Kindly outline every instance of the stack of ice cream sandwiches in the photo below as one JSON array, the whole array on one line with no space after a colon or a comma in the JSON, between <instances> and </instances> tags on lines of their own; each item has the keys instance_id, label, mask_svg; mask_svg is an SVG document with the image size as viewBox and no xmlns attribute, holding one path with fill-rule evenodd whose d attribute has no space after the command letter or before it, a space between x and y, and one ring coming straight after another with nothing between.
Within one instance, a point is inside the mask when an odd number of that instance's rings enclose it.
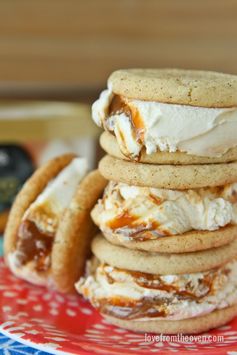
<instances>
[{"instance_id":1,"label":"stack of ice cream sandwiches","mask_svg":"<svg viewBox=\"0 0 237 355\"><path fill-rule=\"evenodd\" d=\"M101 135L101 144L107 154L99 164L100 173L109 181L102 197L92 211L92 218L102 233L92 241L93 258L88 262L86 274L76 285L78 291L82 294L112 323L132 330L159 333L197 333L225 324L237 314L237 76L212 72L165 69L131 69L115 71L108 80L108 89L102 92L100 98L92 105L93 120L106 131Z\"/></svg>"}]
</instances>

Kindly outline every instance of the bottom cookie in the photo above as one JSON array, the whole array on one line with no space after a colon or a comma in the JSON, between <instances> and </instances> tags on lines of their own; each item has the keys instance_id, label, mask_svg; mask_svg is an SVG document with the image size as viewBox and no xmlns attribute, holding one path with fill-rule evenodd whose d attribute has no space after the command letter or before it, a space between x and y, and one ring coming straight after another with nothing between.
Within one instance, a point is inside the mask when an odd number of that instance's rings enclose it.
<instances>
[{"instance_id":1,"label":"bottom cookie","mask_svg":"<svg viewBox=\"0 0 237 355\"><path fill-rule=\"evenodd\" d=\"M237 259L231 260L217 268L211 269L204 272L188 273L183 275L173 274L168 275L152 274L120 268L101 262L96 257L87 262L86 275L79 280L75 286L78 292L84 296L104 317L109 317L111 323L136 331L159 333L199 333L224 324L233 318L237 313Z\"/></svg>"},{"instance_id":2,"label":"bottom cookie","mask_svg":"<svg viewBox=\"0 0 237 355\"><path fill-rule=\"evenodd\" d=\"M109 316L105 317L111 324L134 331L139 332L149 332L159 334L159 333L166 334L178 334L176 333L192 334L201 333L209 330L215 328L222 326L232 320L237 314L237 304L230 307L224 309L216 310L208 314L198 317L189 319L179 320L154 320L142 321L124 320Z\"/></svg>"},{"instance_id":3,"label":"bottom cookie","mask_svg":"<svg viewBox=\"0 0 237 355\"><path fill-rule=\"evenodd\" d=\"M143 147L139 159L139 163L158 164L173 164L180 165L199 164L226 163L231 162L237 160L237 147L231 149L220 157L210 157L191 155L180 151L172 152L157 151L157 152L148 155ZM126 160L131 160L127 157L121 152L115 136L105 130L100 137L100 144L107 154L116 158Z\"/></svg>"}]
</instances>

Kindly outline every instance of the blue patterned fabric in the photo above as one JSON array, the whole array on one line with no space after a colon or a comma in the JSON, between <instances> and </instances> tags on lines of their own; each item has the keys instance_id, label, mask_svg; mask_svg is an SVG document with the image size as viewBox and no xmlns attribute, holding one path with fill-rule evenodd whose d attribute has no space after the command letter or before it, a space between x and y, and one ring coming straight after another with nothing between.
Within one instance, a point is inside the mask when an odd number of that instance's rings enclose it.
<instances>
[{"instance_id":1,"label":"blue patterned fabric","mask_svg":"<svg viewBox=\"0 0 237 355\"><path fill-rule=\"evenodd\" d=\"M48 353L37 350L24 345L20 343L15 341L8 338L3 335L0 335L0 354L5 355L26 355L30 354L39 355L47 355Z\"/></svg>"},{"instance_id":2,"label":"blue patterned fabric","mask_svg":"<svg viewBox=\"0 0 237 355\"><path fill-rule=\"evenodd\" d=\"M5 355L26 355L30 354L39 355L47 355L48 353L38 350L31 348L13 340L1 334L0 335L0 354ZM0 237L0 256L4 255L3 254L3 250L2 248L3 242L1 235Z\"/></svg>"}]
</instances>

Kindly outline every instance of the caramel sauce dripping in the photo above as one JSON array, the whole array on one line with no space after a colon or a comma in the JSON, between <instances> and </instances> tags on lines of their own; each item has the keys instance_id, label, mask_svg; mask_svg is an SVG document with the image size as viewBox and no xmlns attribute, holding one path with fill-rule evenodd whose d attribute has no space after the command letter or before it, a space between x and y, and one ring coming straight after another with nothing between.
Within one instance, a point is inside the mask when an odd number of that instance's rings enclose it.
<instances>
[{"instance_id":1,"label":"caramel sauce dripping","mask_svg":"<svg viewBox=\"0 0 237 355\"><path fill-rule=\"evenodd\" d=\"M195 295L194 295L192 291L190 290L179 290L178 286L165 284L159 276L151 274L141 273L143 272L132 271L126 272L128 271L123 271L130 274L138 285L145 288L152 289L160 290L170 292L174 291L176 295L182 298L190 298L194 300L198 300L201 298ZM209 292L211 288L211 284L210 280L205 280L204 282L208 288L208 289L205 294L205 295L200 296L202 297L206 296Z\"/></svg>"},{"instance_id":2,"label":"caramel sauce dripping","mask_svg":"<svg viewBox=\"0 0 237 355\"><path fill-rule=\"evenodd\" d=\"M149 197L155 204L159 205L164 201L162 199L152 194L150 194Z\"/></svg>"},{"instance_id":3,"label":"caramel sauce dripping","mask_svg":"<svg viewBox=\"0 0 237 355\"><path fill-rule=\"evenodd\" d=\"M129 234L129 237L138 241L143 241L156 238L154 236L155 234L159 236L169 236L172 234L168 231L159 230L159 223L156 221L150 221L148 227L146 224L140 223L137 226L135 222L137 221L138 217L130 214L126 209L124 212L117 216L112 220L108 222L107 221L107 226L113 230L116 230L122 228L131 228L129 229L137 228L137 230Z\"/></svg>"},{"instance_id":4,"label":"caramel sauce dripping","mask_svg":"<svg viewBox=\"0 0 237 355\"><path fill-rule=\"evenodd\" d=\"M129 320L133 320L145 317L151 318L162 317L166 317L167 313L166 304L167 306L167 299L152 299L146 298L139 300L133 300L126 297L118 297L118 296L99 300L99 305L98 307L101 313L108 315L117 317L117 318Z\"/></svg>"},{"instance_id":5,"label":"caramel sauce dripping","mask_svg":"<svg viewBox=\"0 0 237 355\"><path fill-rule=\"evenodd\" d=\"M131 320L135 320L141 318L154 318L161 317L165 318L168 314L168 305L174 301L165 297L159 298L144 297L144 298L137 300L131 299L127 297L114 296L97 300L97 307L101 313L122 319ZM135 282L140 286L145 288L161 290L169 292L174 292L176 297L179 299L190 299L199 302L208 295L212 294L213 283L217 274L218 268L213 270L209 274L205 275L204 279L200 280L201 285L208 287L204 295L197 297L192 291L191 286L188 282L185 290L179 290L177 286L173 285L167 285L161 280L160 276L141 272L124 270L114 267L114 270L122 271L132 276ZM113 283L117 281L110 275L112 274L105 271L106 263L103 269L109 283ZM228 275L231 270L223 270L224 274Z\"/></svg>"},{"instance_id":6,"label":"caramel sauce dripping","mask_svg":"<svg viewBox=\"0 0 237 355\"><path fill-rule=\"evenodd\" d=\"M141 222L137 223L139 216L131 215L128 210L124 210L124 211L113 219L107 222L107 225L110 229L115 230L124 228L137 229L133 231L129 234L129 238L135 239L138 241L143 241L157 238L157 236L171 236L172 234L167 230L163 230L159 229L160 225L157 221L151 220L146 224ZM163 201L162 199L150 193L149 197L156 205L160 205Z\"/></svg>"},{"instance_id":7,"label":"caramel sauce dripping","mask_svg":"<svg viewBox=\"0 0 237 355\"><path fill-rule=\"evenodd\" d=\"M158 237L164 237L173 235L168 231L166 230L160 230L159 228L160 224L155 221L151 221L149 224L149 227L141 224L139 230L136 231L130 234L129 237L137 241L144 241L148 240L155 239Z\"/></svg>"},{"instance_id":8,"label":"caramel sauce dripping","mask_svg":"<svg viewBox=\"0 0 237 355\"><path fill-rule=\"evenodd\" d=\"M120 96L118 95L114 95L111 101L108 112L109 116L121 113L125 113L127 116L131 117L132 112L131 111L130 107L126 104L125 100Z\"/></svg>"},{"instance_id":9,"label":"caramel sauce dripping","mask_svg":"<svg viewBox=\"0 0 237 355\"><path fill-rule=\"evenodd\" d=\"M128 211L124 211L123 213L117 216L112 220L107 223L108 227L114 230L115 229L121 228L124 227L129 227L133 226L134 223L137 219L137 217L129 214Z\"/></svg>"},{"instance_id":10,"label":"caramel sauce dripping","mask_svg":"<svg viewBox=\"0 0 237 355\"><path fill-rule=\"evenodd\" d=\"M24 220L20 225L18 231L18 235L17 250L20 252L19 261L22 266L31 261L35 261L36 265L36 270L40 272L47 271L49 264L46 259L50 255L52 248L54 234L47 234L43 232L38 229L35 223L29 220Z\"/></svg>"},{"instance_id":11,"label":"caramel sauce dripping","mask_svg":"<svg viewBox=\"0 0 237 355\"><path fill-rule=\"evenodd\" d=\"M144 140L144 134L145 128L144 123L138 111L135 107L131 107L131 113L132 111L131 117L132 123L135 128L136 132L137 138L141 144Z\"/></svg>"},{"instance_id":12,"label":"caramel sauce dripping","mask_svg":"<svg viewBox=\"0 0 237 355\"><path fill-rule=\"evenodd\" d=\"M121 271L133 277L134 282L138 285L144 288L159 290L170 292L174 292L178 298L186 299L190 299L198 301L202 298L206 296L212 291L212 287L215 275L215 272L212 276L208 275L200 282L207 287L205 294L201 296L197 296L192 292L191 288L186 290L179 290L178 286L173 285L169 285L163 282L160 276L142 272L120 269L115 268L114 266L114 270ZM105 276L110 284L111 284L117 281L109 273L104 270Z\"/></svg>"},{"instance_id":13,"label":"caramel sauce dripping","mask_svg":"<svg viewBox=\"0 0 237 355\"><path fill-rule=\"evenodd\" d=\"M145 128L144 123L137 109L131 105L129 105L125 98L124 98L119 95L114 95L110 104L109 109L109 116L121 113L125 113L130 119L135 130L136 137L137 141L143 142L144 138L144 132Z\"/></svg>"}]
</instances>

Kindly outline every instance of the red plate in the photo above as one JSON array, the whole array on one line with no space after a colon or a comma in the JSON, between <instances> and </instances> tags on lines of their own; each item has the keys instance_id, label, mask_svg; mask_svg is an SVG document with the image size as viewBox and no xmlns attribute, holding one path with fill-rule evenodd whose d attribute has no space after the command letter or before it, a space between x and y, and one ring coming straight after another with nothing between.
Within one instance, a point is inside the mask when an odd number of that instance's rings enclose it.
<instances>
[{"instance_id":1,"label":"red plate","mask_svg":"<svg viewBox=\"0 0 237 355\"><path fill-rule=\"evenodd\" d=\"M147 342L143 334L130 332L113 326L102 319L98 312L93 309L90 304L78 296L66 296L41 288L35 287L14 277L0 258L0 302L1 306L0 317L0 329L2 333L20 342L41 350L47 351L54 354L77 354L86 355L99 354L132 354L136 355L152 353L167 354L171 353L186 354L199 351L203 354L226 354L230 355L237 354L237 318L228 325L207 333L213 337L208 340L192 339L176 341L172 339L164 341ZM222 340L218 342L216 336L222 336Z\"/></svg>"}]
</instances>

